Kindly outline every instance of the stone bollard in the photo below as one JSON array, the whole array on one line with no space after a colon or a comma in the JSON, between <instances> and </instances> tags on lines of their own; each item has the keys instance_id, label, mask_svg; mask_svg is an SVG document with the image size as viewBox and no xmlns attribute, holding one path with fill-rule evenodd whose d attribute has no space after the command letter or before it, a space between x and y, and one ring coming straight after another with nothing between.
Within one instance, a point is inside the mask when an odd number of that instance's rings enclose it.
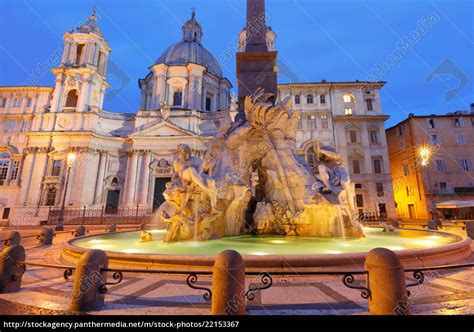
<instances>
[{"instance_id":1,"label":"stone bollard","mask_svg":"<svg viewBox=\"0 0 474 332\"><path fill-rule=\"evenodd\" d=\"M78 263L75 271L72 295L71 308L72 312L86 312L100 309L104 305L105 293L101 292L101 286L106 284L107 278L107 273L102 270L108 268L108 258L104 251L98 250L90 250L83 254Z\"/></svg>"},{"instance_id":2,"label":"stone bollard","mask_svg":"<svg viewBox=\"0 0 474 332\"><path fill-rule=\"evenodd\" d=\"M370 251L367 256L365 262L365 268L368 272L369 283L370 287L371 295L368 302L369 313L373 315L409 315L409 309L407 291L405 281L404 269L395 253L389 249L383 248L375 248Z\"/></svg>"},{"instance_id":3,"label":"stone bollard","mask_svg":"<svg viewBox=\"0 0 474 332\"><path fill-rule=\"evenodd\" d=\"M212 294L211 315L245 315L246 311L245 284L245 269L241 255L237 251L231 250L225 250L217 256L213 267L212 284Z\"/></svg>"},{"instance_id":4,"label":"stone bollard","mask_svg":"<svg viewBox=\"0 0 474 332\"><path fill-rule=\"evenodd\" d=\"M3 250L3 251L0 255L0 293L9 293L14 292L20 289L21 285L22 277L24 271L22 267L16 262L21 261L25 262L25 249L20 245L11 245Z\"/></svg>"},{"instance_id":5,"label":"stone bollard","mask_svg":"<svg viewBox=\"0 0 474 332\"><path fill-rule=\"evenodd\" d=\"M400 228L400 224L398 220L392 220L391 223L392 227L396 228Z\"/></svg>"},{"instance_id":6,"label":"stone bollard","mask_svg":"<svg viewBox=\"0 0 474 332\"><path fill-rule=\"evenodd\" d=\"M469 238L474 239L474 221L470 221L465 223L466 233Z\"/></svg>"},{"instance_id":7,"label":"stone bollard","mask_svg":"<svg viewBox=\"0 0 474 332\"><path fill-rule=\"evenodd\" d=\"M427 227L430 230L437 230L438 228L438 227L435 221L434 220L430 220L429 222L428 220Z\"/></svg>"},{"instance_id":8,"label":"stone bollard","mask_svg":"<svg viewBox=\"0 0 474 332\"><path fill-rule=\"evenodd\" d=\"M109 224L111 225L107 225L106 228L105 232L109 233L113 233L117 232L117 225L115 224Z\"/></svg>"},{"instance_id":9,"label":"stone bollard","mask_svg":"<svg viewBox=\"0 0 474 332\"><path fill-rule=\"evenodd\" d=\"M43 227L41 234L38 236L39 244L40 245L51 245L53 242L53 238L55 235L53 229L48 227Z\"/></svg>"},{"instance_id":10,"label":"stone bollard","mask_svg":"<svg viewBox=\"0 0 474 332\"><path fill-rule=\"evenodd\" d=\"M85 226L79 226L79 228L78 226L74 232L74 237L78 237L83 236L86 234L86 230Z\"/></svg>"},{"instance_id":11,"label":"stone bollard","mask_svg":"<svg viewBox=\"0 0 474 332\"><path fill-rule=\"evenodd\" d=\"M21 236L19 232L15 231L11 231L8 235L4 243L4 248L14 245L19 245L21 240Z\"/></svg>"}]
</instances>

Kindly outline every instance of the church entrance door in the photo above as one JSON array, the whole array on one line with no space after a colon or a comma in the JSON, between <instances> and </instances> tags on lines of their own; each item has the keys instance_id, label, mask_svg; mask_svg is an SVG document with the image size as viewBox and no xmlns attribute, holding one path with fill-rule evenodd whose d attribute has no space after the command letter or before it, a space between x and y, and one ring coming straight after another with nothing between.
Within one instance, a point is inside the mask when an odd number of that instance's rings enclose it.
<instances>
[{"instance_id":1,"label":"church entrance door","mask_svg":"<svg viewBox=\"0 0 474 332\"><path fill-rule=\"evenodd\" d=\"M163 193L166 188L166 186L165 186L167 182L171 181L171 178L155 178L154 194L153 205L153 210L155 210L159 208L159 207L165 200L163 196Z\"/></svg>"},{"instance_id":2,"label":"church entrance door","mask_svg":"<svg viewBox=\"0 0 474 332\"><path fill-rule=\"evenodd\" d=\"M106 207L105 212L110 214L117 213L118 211L120 192L120 190L108 190L107 193Z\"/></svg>"}]
</instances>

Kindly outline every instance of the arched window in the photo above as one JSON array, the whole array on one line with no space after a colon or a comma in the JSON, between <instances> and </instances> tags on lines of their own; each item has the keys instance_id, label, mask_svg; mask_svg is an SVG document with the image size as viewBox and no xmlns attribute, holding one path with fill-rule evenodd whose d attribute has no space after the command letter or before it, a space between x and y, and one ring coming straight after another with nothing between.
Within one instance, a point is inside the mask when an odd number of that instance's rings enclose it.
<instances>
[{"instance_id":1,"label":"arched window","mask_svg":"<svg viewBox=\"0 0 474 332\"><path fill-rule=\"evenodd\" d=\"M344 103L353 103L354 101L354 97L352 95L348 94L347 94L343 96Z\"/></svg>"},{"instance_id":2,"label":"arched window","mask_svg":"<svg viewBox=\"0 0 474 332\"><path fill-rule=\"evenodd\" d=\"M65 107L71 108L75 108L77 107L78 97L77 90L73 89L68 92L66 102Z\"/></svg>"},{"instance_id":3,"label":"arched window","mask_svg":"<svg viewBox=\"0 0 474 332\"><path fill-rule=\"evenodd\" d=\"M13 160L11 155L7 152L2 152L4 153L0 153L0 185L4 185L6 181L17 180L18 177L20 161L18 160Z\"/></svg>"},{"instance_id":4,"label":"arched window","mask_svg":"<svg viewBox=\"0 0 474 332\"><path fill-rule=\"evenodd\" d=\"M313 96L314 95L311 94L307 95L307 104L313 104Z\"/></svg>"}]
</instances>

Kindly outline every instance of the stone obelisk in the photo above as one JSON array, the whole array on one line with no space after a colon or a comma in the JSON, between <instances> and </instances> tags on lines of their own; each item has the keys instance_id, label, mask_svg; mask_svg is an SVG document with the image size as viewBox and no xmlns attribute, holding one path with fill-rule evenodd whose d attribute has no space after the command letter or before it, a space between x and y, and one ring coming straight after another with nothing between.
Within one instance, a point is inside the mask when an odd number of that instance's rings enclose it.
<instances>
[{"instance_id":1,"label":"stone obelisk","mask_svg":"<svg viewBox=\"0 0 474 332\"><path fill-rule=\"evenodd\" d=\"M244 111L244 100L246 96L250 95L258 88L264 88L266 93L272 93L276 95L277 91L277 78L276 65L277 51L268 51L266 41L266 34L267 30L265 8L265 0L247 0L246 44L245 45L245 52L237 52L237 76L238 90L239 112L237 118L245 118Z\"/></svg>"}]
</instances>

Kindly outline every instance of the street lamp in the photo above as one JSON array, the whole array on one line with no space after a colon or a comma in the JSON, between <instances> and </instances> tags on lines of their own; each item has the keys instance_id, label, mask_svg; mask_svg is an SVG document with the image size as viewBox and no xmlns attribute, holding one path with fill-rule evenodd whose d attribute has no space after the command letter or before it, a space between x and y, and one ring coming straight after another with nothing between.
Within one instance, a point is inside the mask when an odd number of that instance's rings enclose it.
<instances>
[{"instance_id":1,"label":"street lamp","mask_svg":"<svg viewBox=\"0 0 474 332\"><path fill-rule=\"evenodd\" d=\"M76 159L76 155L72 152L70 152L67 156L67 171L65 185L61 206L60 213L55 230L58 231L63 231L64 229L64 223L65 207L65 203L67 192L70 173L73 165Z\"/></svg>"},{"instance_id":2,"label":"street lamp","mask_svg":"<svg viewBox=\"0 0 474 332\"><path fill-rule=\"evenodd\" d=\"M434 199L434 195L431 182L430 173L428 166L432 155L432 148L429 146L425 145L420 147L418 152L421 160L421 165L427 169L427 174L429 186L430 196L431 194L429 207L432 215L432 218L436 225L439 225L439 220L437 211L435 206Z\"/></svg>"}]
</instances>

